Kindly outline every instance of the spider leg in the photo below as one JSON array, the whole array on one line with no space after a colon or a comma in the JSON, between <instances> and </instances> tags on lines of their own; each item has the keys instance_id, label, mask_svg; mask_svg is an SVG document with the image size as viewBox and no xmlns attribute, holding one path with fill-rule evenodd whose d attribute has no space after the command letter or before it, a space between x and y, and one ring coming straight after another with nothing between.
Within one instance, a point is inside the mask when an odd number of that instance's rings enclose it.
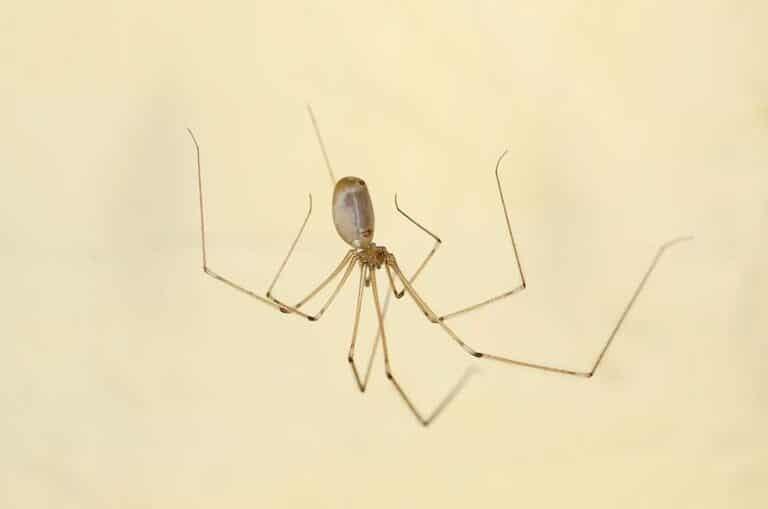
<instances>
[{"instance_id":1,"label":"spider leg","mask_svg":"<svg viewBox=\"0 0 768 509\"><path fill-rule=\"evenodd\" d=\"M283 260L276 273L266 293L266 297L270 298L271 292L276 284L296 246L300 238L303 233L312 211L312 197L310 193L309 198L309 208L306 216L297 234L290 247L288 252Z\"/></svg>"},{"instance_id":2,"label":"spider leg","mask_svg":"<svg viewBox=\"0 0 768 509\"><path fill-rule=\"evenodd\" d=\"M201 244L202 268L204 273L221 282L255 299L276 309L280 309L278 305L270 300L219 274L209 267L207 261L204 204L202 186L202 176L200 150L199 145L195 136L191 129L187 128L195 147L197 172L198 189ZM311 194L310 196L310 209L304 222L305 225L311 211Z\"/></svg>"},{"instance_id":3,"label":"spider leg","mask_svg":"<svg viewBox=\"0 0 768 509\"><path fill-rule=\"evenodd\" d=\"M671 246L685 240L690 240L690 237L682 237L670 241L660 246L650 264L614 326L591 367L588 371L577 371L543 364L533 363L476 351L461 340L459 336L441 320L437 322L446 333L450 336L467 352L477 358L486 358L519 366L557 373L588 378L593 376L618 332L663 254ZM434 314L401 272L393 256L391 263L395 274L404 286L406 291L428 317Z\"/></svg>"},{"instance_id":4,"label":"spider leg","mask_svg":"<svg viewBox=\"0 0 768 509\"><path fill-rule=\"evenodd\" d=\"M403 285L404 289L410 296L426 317L433 323L441 323L438 316L428 305L415 290L410 282L405 277L398 265L394 255L390 254L390 258L387 260L387 264L394 272Z\"/></svg>"},{"instance_id":5,"label":"spider leg","mask_svg":"<svg viewBox=\"0 0 768 509\"><path fill-rule=\"evenodd\" d=\"M394 295L398 300L404 296L405 291L404 287L402 290L398 291L390 268L389 269L389 265L385 264L385 269L387 276L389 280L390 288L389 292L387 294L387 303L388 303L390 295Z\"/></svg>"},{"instance_id":6,"label":"spider leg","mask_svg":"<svg viewBox=\"0 0 768 509\"><path fill-rule=\"evenodd\" d=\"M280 311L287 313L293 313L313 321L319 320L338 294L346 282L355 266L357 259L354 255L354 251L350 251L342 260L338 267L315 289L306 297L295 306L288 305L268 293L267 297L280 306L279 307ZM315 296L318 292L329 284L346 266L346 270L332 293L317 313L313 315L301 311L299 307Z\"/></svg>"},{"instance_id":7,"label":"spider leg","mask_svg":"<svg viewBox=\"0 0 768 509\"><path fill-rule=\"evenodd\" d=\"M435 254L442 243L441 239L414 219L399 207L397 195L395 195L395 205L398 212L403 215L406 219L433 238L435 242L432 247L410 279L409 281L413 283ZM399 299L404 295L405 288L398 292L389 266L385 265L390 284L390 287L386 295L383 306L382 317L386 318L393 293ZM367 365L365 380L368 380L376 353L381 334L380 329L377 329L377 333L374 342L374 346ZM369 286L370 282L369 277L366 277L365 286Z\"/></svg>"},{"instance_id":8,"label":"spider leg","mask_svg":"<svg viewBox=\"0 0 768 509\"><path fill-rule=\"evenodd\" d=\"M432 248L421 263L413 275L410 280L412 284L434 255L442 243L441 239L414 219L408 214L402 210L398 203L397 193L395 196L395 204L397 211L409 221L434 239L434 243ZM394 283L393 285L392 284L394 290ZM391 274L390 279L391 281Z\"/></svg>"},{"instance_id":9,"label":"spider leg","mask_svg":"<svg viewBox=\"0 0 768 509\"><path fill-rule=\"evenodd\" d=\"M279 278L296 246L306 226L312 211L312 196L309 194L309 208L297 235L290 247L288 253L281 264L265 296L260 295L253 291L216 272L208 266L206 244L206 236L201 163L200 148L192 129L187 129L191 137L195 148L197 172L201 244L202 266L204 273L225 284L259 301L285 313L296 313L312 321L316 320L320 317L337 293L348 275L347 273L340 284L318 314L313 316L305 314L294 307L283 304L272 297L271 292ZM299 304L299 307L323 288L339 273L354 254L354 250L350 250L334 272L321 285Z\"/></svg>"},{"instance_id":10,"label":"spider leg","mask_svg":"<svg viewBox=\"0 0 768 509\"><path fill-rule=\"evenodd\" d=\"M384 355L384 360L386 375L393 385L404 402L419 422L426 427L437 418L452 400L457 396L473 373L473 371L470 367L429 415L425 417L416 407L405 392L395 377L391 368L389 353L386 335L384 328L384 319L379 299L377 283L375 271L371 270L371 289L376 310Z\"/></svg>"},{"instance_id":11,"label":"spider leg","mask_svg":"<svg viewBox=\"0 0 768 509\"><path fill-rule=\"evenodd\" d=\"M377 328L377 333L374 339L373 347L369 357L362 385L360 384L360 380L355 367L353 366L358 385L363 393L367 385L378 348L378 346L381 336L381 332L379 328ZM391 302L391 296L395 293L394 284L389 268L387 266L388 274L390 281L390 286L385 298L382 311L382 318L385 319ZM370 285L370 275L366 273L365 282L366 287ZM419 274L420 270L417 270L411 278L410 280L411 284ZM426 261L434 254L435 248L433 248ZM423 268L424 263L423 261L422 266Z\"/></svg>"},{"instance_id":12,"label":"spider leg","mask_svg":"<svg viewBox=\"0 0 768 509\"><path fill-rule=\"evenodd\" d=\"M319 130L318 124L311 106L310 104L307 104L306 107L311 120L316 137L321 149L324 159L327 171L331 180L331 186L335 185L336 179L334 174L332 168L327 152L326 148Z\"/></svg>"},{"instance_id":13,"label":"spider leg","mask_svg":"<svg viewBox=\"0 0 768 509\"><path fill-rule=\"evenodd\" d=\"M365 392L370 377L372 361L375 355L378 345L378 341L375 342L369 359L365 375L362 380L354 360L356 341L358 332L361 309L366 280L369 276L369 269L366 265L360 264L360 278L358 288L358 292L355 305L355 312L353 324L353 332L347 358L357 385L361 392Z\"/></svg>"},{"instance_id":14,"label":"spider leg","mask_svg":"<svg viewBox=\"0 0 768 509\"><path fill-rule=\"evenodd\" d=\"M508 151L504 151L498 159L495 168L495 175L499 194L505 218L507 229L514 253L517 269L521 283L519 286L495 296L477 303L446 314L439 317L440 321L443 321L461 314L473 311L487 305L518 293L526 288L526 282L519 256L517 246L512 231L507 207L501 185L499 174L499 169L501 161Z\"/></svg>"},{"instance_id":15,"label":"spider leg","mask_svg":"<svg viewBox=\"0 0 768 509\"><path fill-rule=\"evenodd\" d=\"M303 299L294 306L298 309L310 300L329 283L333 278L337 276L342 269L343 265L351 259L354 255L354 250L350 250L347 254L342 260L339 265L316 289L311 292Z\"/></svg>"}]
</instances>

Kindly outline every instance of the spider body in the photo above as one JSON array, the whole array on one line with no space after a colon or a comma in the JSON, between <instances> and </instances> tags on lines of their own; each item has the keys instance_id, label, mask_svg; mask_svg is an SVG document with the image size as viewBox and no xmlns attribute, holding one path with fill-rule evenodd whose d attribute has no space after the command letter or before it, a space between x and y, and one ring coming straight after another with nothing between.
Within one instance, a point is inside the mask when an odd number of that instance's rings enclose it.
<instances>
[{"instance_id":1,"label":"spider body","mask_svg":"<svg viewBox=\"0 0 768 509\"><path fill-rule=\"evenodd\" d=\"M333 219L337 232L346 243L355 248L366 248L372 244L375 222L375 218L372 203L368 189L364 181L356 177L345 177L337 181L334 187L332 206Z\"/></svg>"},{"instance_id":2,"label":"spider body","mask_svg":"<svg viewBox=\"0 0 768 509\"><path fill-rule=\"evenodd\" d=\"M320 284L294 306L275 297L272 292L306 226L312 211L312 195L309 196L309 209L298 233L271 284L263 296L222 275L210 268L207 259L201 171L199 147L193 133L189 130L196 149L202 255L202 267L205 274L281 312L302 317L312 322L319 320L357 267L359 274L352 335L347 357L358 387L363 393L366 389L377 348L381 344L386 375L408 408L422 425L429 425L461 389L472 370L466 371L453 388L428 416L420 412L400 385L393 372L384 324L390 297L400 298L407 294L428 320L444 331L455 343L471 356L542 371L585 378L591 378L600 364L619 329L662 254L669 247L684 238L676 239L661 246L591 366L588 370L573 370L540 363L535 363L477 351L464 342L445 322L453 317L471 312L514 295L526 288L526 281L520 261L499 176L499 165L505 153L497 160L495 172L496 181L520 284L502 293L452 312L443 314L436 313L414 287L413 283L435 253L443 241L401 209L395 195L395 207L399 213L434 240L433 246L410 278L406 277L394 254L373 242L375 222L372 203L368 188L362 179L355 177L335 179L312 109L307 107L333 185L332 214L335 227L341 239L351 247L333 271ZM355 347L364 293L366 289L370 291L378 324L376 336L365 374L361 377L355 362ZM314 298L338 277L339 281L320 309L313 315L302 307ZM382 306L377 278L379 269L385 273L389 288L383 288L387 295Z\"/></svg>"}]
</instances>

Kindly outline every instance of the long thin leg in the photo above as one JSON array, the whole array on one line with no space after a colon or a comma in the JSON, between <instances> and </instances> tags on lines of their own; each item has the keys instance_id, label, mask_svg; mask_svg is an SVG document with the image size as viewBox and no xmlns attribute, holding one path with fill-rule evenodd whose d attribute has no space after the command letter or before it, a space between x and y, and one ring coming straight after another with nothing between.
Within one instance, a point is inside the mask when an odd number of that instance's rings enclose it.
<instances>
[{"instance_id":1,"label":"long thin leg","mask_svg":"<svg viewBox=\"0 0 768 509\"><path fill-rule=\"evenodd\" d=\"M326 278L316 289L311 292L304 298L295 305L296 308L300 308L306 303L310 300L319 292L342 270L342 266L354 255L354 250L350 250L342 261L337 269Z\"/></svg>"},{"instance_id":2,"label":"long thin leg","mask_svg":"<svg viewBox=\"0 0 768 509\"><path fill-rule=\"evenodd\" d=\"M414 219L399 207L397 194L395 194L395 202L396 210L409 221L427 234L435 241L432 248L414 273L410 280L412 284L432 258L442 243L440 238Z\"/></svg>"},{"instance_id":3,"label":"long thin leg","mask_svg":"<svg viewBox=\"0 0 768 509\"><path fill-rule=\"evenodd\" d=\"M473 372L471 369L466 370L464 374L436 407L429 416L425 417L420 412L415 406L402 388L392 372L387 344L386 334L384 328L384 319L379 299L377 283L375 271L371 270L371 287L381 335L384 358L385 369L387 377L392 383L404 402L408 407L416 418L423 426L427 426L436 419L439 415L456 396L461 390L466 383Z\"/></svg>"},{"instance_id":4,"label":"long thin leg","mask_svg":"<svg viewBox=\"0 0 768 509\"><path fill-rule=\"evenodd\" d=\"M403 215L406 219L433 238L435 242L430 250L409 280L412 284L418 277L435 254L442 243L441 239L414 219L399 207L397 194L395 197L395 205L398 212ZM382 316L385 320L393 293L398 298L402 297L404 290L397 291L389 266L385 265L390 283L390 286L385 298L382 311ZM367 384L378 348L381 335L379 327L374 340L374 345L369 357L364 379L364 386ZM366 287L370 284L366 277Z\"/></svg>"},{"instance_id":5,"label":"long thin leg","mask_svg":"<svg viewBox=\"0 0 768 509\"><path fill-rule=\"evenodd\" d=\"M369 355L364 376L361 384L358 371L353 364L353 371L361 392L364 392L371 374L374 361L377 353L381 335L381 330L378 326L376 334L374 339L373 346ZM394 290L392 285L390 286L384 301L382 312L382 319L385 319ZM366 282L365 287L370 286L370 280L367 275L364 281ZM361 292L363 288L363 285L361 285ZM353 337L353 343L355 341Z\"/></svg>"},{"instance_id":6,"label":"long thin leg","mask_svg":"<svg viewBox=\"0 0 768 509\"><path fill-rule=\"evenodd\" d=\"M327 152L326 148L321 135L316 118L310 104L307 104L306 107L311 120L316 137L321 149L324 159L329 176L331 180L331 184L335 185L336 181Z\"/></svg>"},{"instance_id":7,"label":"long thin leg","mask_svg":"<svg viewBox=\"0 0 768 509\"><path fill-rule=\"evenodd\" d=\"M686 240L690 240L690 236L675 239L664 244L659 248L652 261L622 312L592 366L588 371L578 371L534 363L526 362L496 355L478 352L463 342L455 332L442 321L438 320L439 325L466 351L475 357L486 358L520 366L551 372L588 378L593 376L600 364L635 302L665 251L674 244ZM393 257L391 261L392 268L406 290L416 303L428 317L430 313L434 314L403 275Z\"/></svg>"},{"instance_id":8,"label":"long thin leg","mask_svg":"<svg viewBox=\"0 0 768 509\"><path fill-rule=\"evenodd\" d=\"M354 250L349 250L342 259L334 270L314 289L293 308L298 309L304 304L312 298L332 281L344 268L354 254ZM274 284L274 280L273 283L268 290L266 294L266 297L276 302L280 301L272 296L272 291ZM276 282L279 271L275 278Z\"/></svg>"},{"instance_id":9,"label":"long thin leg","mask_svg":"<svg viewBox=\"0 0 768 509\"><path fill-rule=\"evenodd\" d=\"M389 265L403 285L405 290L411 297L426 317L433 323L441 323L438 316L428 305L415 290L411 284L406 279L398 265L396 260L392 254L387 261L387 265Z\"/></svg>"},{"instance_id":10,"label":"long thin leg","mask_svg":"<svg viewBox=\"0 0 768 509\"><path fill-rule=\"evenodd\" d=\"M401 214L410 222L434 239L435 243L409 280L411 284L415 281L435 254L442 243L441 239L417 221L399 206L397 194L395 194L395 204L397 211ZM390 284L390 289L386 296L383 308L383 315L386 317L391 295L394 294L397 298L401 298L406 290L398 291L391 273L389 265L385 265ZM377 334L376 343L379 339L379 334Z\"/></svg>"},{"instance_id":11,"label":"long thin leg","mask_svg":"<svg viewBox=\"0 0 768 509\"><path fill-rule=\"evenodd\" d=\"M480 302L438 317L441 322L461 314L476 310L482 307L515 294L526 288L526 283L518 252L517 246L513 235L507 207L501 185L499 174L499 169L501 161L507 153L506 149L498 159L495 168L495 174L497 186L503 209L507 228L514 254L518 272L521 282L519 286L493 297Z\"/></svg>"},{"instance_id":12,"label":"long thin leg","mask_svg":"<svg viewBox=\"0 0 768 509\"><path fill-rule=\"evenodd\" d=\"M389 265L385 264L384 268L386 273L389 280L390 287L390 291L388 292L387 297L394 295L398 299L402 298L405 292L404 288L403 290L398 291Z\"/></svg>"},{"instance_id":13,"label":"long thin leg","mask_svg":"<svg viewBox=\"0 0 768 509\"><path fill-rule=\"evenodd\" d=\"M209 267L207 261L205 220L200 150L198 142L192 130L187 128L195 147L197 171L200 225L202 264L204 273L225 284L259 301L283 312L295 312L313 321L320 317L309 316L290 306L283 304L272 299L270 293L286 265L305 228L312 211L312 198L309 194L309 208L298 234L292 243L288 253L281 264L269 288L267 296L263 296L217 273ZM344 264L353 253L352 249L346 256L338 268L336 274L343 269ZM319 312L320 316L329 303ZM323 286L329 282L330 277ZM333 296L338 293L337 289Z\"/></svg>"},{"instance_id":14,"label":"long thin leg","mask_svg":"<svg viewBox=\"0 0 768 509\"><path fill-rule=\"evenodd\" d=\"M282 312L287 313L293 313L306 318L310 321L315 321L319 320L338 294L341 289L349 277L356 263L356 258L346 256L339 267L332 274L320 287L312 292L312 296L321 288L327 285L328 282L340 272L346 261L346 269L342 277L332 293L317 313L313 315L305 313L297 308L299 306L292 306L288 305L271 295L269 298L279 305ZM309 299L304 299L304 302Z\"/></svg>"},{"instance_id":15,"label":"long thin leg","mask_svg":"<svg viewBox=\"0 0 768 509\"><path fill-rule=\"evenodd\" d=\"M221 282L257 300L279 310L279 306L270 300L213 271L208 265L207 261L204 204L202 186L200 151L199 145L194 134L191 129L187 128L195 147L197 168L200 227L201 240L202 268L204 273Z\"/></svg>"},{"instance_id":16,"label":"long thin leg","mask_svg":"<svg viewBox=\"0 0 768 509\"><path fill-rule=\"evenodd\" d=\"M363 380L361 386L359 377L355 365L353 368L358 385L362 392L364 392L371 374L374 361L377 353L382 331L377 326L377 331L368 360ZM382 317L385 320L391 300L392 295L395 293L394 285L394 281L390 280L390 285L383 304ZM413 283L420 271L418 269L411 278L409 282ZM364 280L369 281L367 277ZM435 253L433 249L432 254Z\"/></svg>"},{"instance_id":17,"label":"long thin leg","mask_svg":"<svg viewBox=\"0 0 768 509\"><path fill-rule=\"evenodd\" d=\"M309 206L307 214L296 236L291 245L287 254L278 269L265 295L269 298L271 293L287 263L304 231L312 211L312 195L309 193Z\"/></svg>"},{"instance_id":18,"label":"long thin leg","mask_svg":"<svg viewBox=\"0 0 768 509\"><path fill-rule=\"evenodd\" d=\"M364 283L366 279L369 270L367 266L360 264L360 276L358 288L358 293L355 306L355 312L353 324L353 331L352 338L349 349L347 359L358 387L361 392L365 392L369 380L371 363L378 345L375 343L371 354L369 358L369 363L363 380L361 378L354 359L357 335L358 334L360 314L365 287Z\"/></svg>"}]
</instances>

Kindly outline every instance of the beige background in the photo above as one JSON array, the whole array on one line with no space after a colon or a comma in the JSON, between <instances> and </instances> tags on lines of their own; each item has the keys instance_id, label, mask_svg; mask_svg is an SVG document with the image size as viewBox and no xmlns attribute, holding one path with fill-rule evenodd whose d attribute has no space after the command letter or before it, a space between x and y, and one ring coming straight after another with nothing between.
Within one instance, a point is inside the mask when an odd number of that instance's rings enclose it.
<instances>
[{"instance_id":1,"label":"beige background","mask_svg":"<svg viewBox=\"0 0 768 509\"><path fill-rule=\"evenodd\" d=\"M0 14L0 199L0 262L4 268L0 333L0 506L17 508L364 507L764 507L768 498L768 377L765 372L768 282L768 70L766 63L768 8L764 1L592 2L553 0L541 2L409 2L406 8L374 2L246 2L184 3L14 2ZM457 330L477 349L587 369L659 244L678 235L696 235L664 257L594 380L579 380L477 360L480 372L432 428L419 428L377 366L369 393L359 395L345 360L352 322L352 284L320 323L283 316L205 277L200 270L193 151L184 127L195 128L203 149L209 211L211 265L263 292L304 214L308 192L315 194L315 212L278 293L294 300L329 271L345 248L330 223L328 178L303 105L313 102L337 173L364 177L373 190L378 236L411 269L431 245L427 237L396 215L391 197L444 238L444 246L417 286L438 311L449 312L517 284L491 168L500 151L511 148L503 170L507 198L530 287L525 293L456 321ZM428 410L472 361L405 299L397 303L388 322L394 366L417 404ZM373 324L368 306L362 343L370 346Z\"/></svg>"}]
</instances>

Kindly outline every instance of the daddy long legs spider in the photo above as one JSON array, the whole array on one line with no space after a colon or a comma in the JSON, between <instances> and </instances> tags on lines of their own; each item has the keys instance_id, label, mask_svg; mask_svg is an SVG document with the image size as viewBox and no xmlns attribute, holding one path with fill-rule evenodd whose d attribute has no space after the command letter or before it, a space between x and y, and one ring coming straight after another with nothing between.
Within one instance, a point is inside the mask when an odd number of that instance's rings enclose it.
<instances>
[{"instance_id":1,"label":"daddy long legs spider","mask_svg":"<svg viewBox=\"0 0 768 509\"><path fill-rule=\"evenodd\" d=\"M462 340L446 322L459 315L472 312L524 290L527 285L511 225L499 174L500 165L506 151L497 160L494 173L520 284L509 290L476 303L445 314L436 313L412 284L440 247L441 239L413 218L401 208L395 194L395 208L402 216L433 239L434 244L411 277L406 277L393 253L373 242L375 222L372 202L367 185L361 178L349 176L336 180L312 108L307 106L314 131L324 157L325 165L334 188L332 203L333 221L339 236L350 247L334 270L315 288L294 305L290 305L274 296L273 291L306 226L312 211L312 197L310 193L308 210L299 230L265 294L260 295L221 275L208 265L206 249L206 234L199 144L193 132L188 129L196 151L202 262L202 267L205 274L283 313L295 315L314 322L320 319L344 286L355 268L359 269L358 291L356 296L352 337L347 357L358 388L364 393L368 382L373 360L380 342L383 349L385 374L407 407L423 426L427 426L434 420L461 389L468 378L469 370L428 416L418 410L398 381L393 372L384 324L390 297L401 298L407 294L430 322L436 325L467 353L474 357L574 377L591 378L597 370L635 302L665 251L673 245L690 237L676 238L660 246L589 369L580 371L521 360L478 351ZM355 362L355 348L364 293L367 287L371 291L378 325L378 331L365 374L362 378ZM305 305L337 278L338 283L317 312L313 314L302 310ZM384 304L380 301L378 272L385 274L389 288Z\"/></svg>"}]
</instances>

